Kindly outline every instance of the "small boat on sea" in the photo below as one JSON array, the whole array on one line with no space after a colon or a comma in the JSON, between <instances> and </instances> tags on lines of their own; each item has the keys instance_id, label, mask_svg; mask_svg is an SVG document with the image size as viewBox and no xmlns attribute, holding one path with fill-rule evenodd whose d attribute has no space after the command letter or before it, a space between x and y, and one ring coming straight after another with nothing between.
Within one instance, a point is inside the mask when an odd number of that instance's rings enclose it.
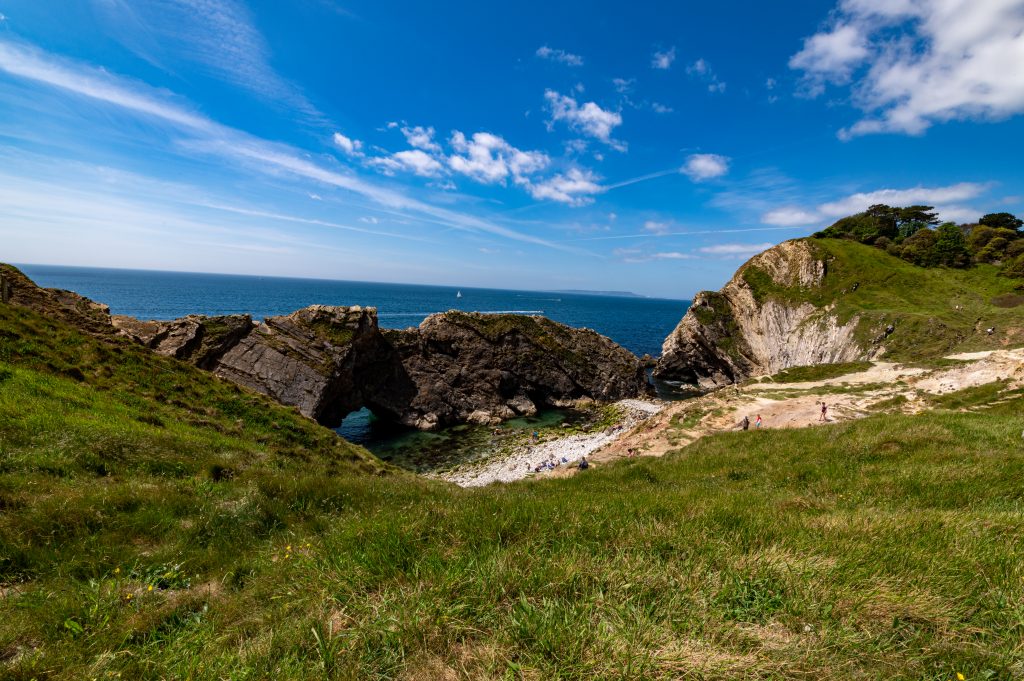
<instances>
[{"instance_id":1,"label":"small boat on sea","mask_svg":"<svg viewBox=\"0 0 1024 681\"><path fill-rule=\"evenodd\" d=\"M462 294L461 291L458 291L456 297L457 298L462 298Z\"/></svg>"}]
</instances>

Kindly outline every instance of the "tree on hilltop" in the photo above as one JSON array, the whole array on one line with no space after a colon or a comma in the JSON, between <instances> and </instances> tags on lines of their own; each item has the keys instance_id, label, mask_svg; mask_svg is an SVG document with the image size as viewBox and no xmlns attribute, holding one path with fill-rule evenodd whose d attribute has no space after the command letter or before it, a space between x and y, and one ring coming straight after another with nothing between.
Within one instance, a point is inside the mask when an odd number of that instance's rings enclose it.
<instances>
[{"instance_id":1,"label":"tree on hilltop","mask_svg":"<svg viewBox=\"0 0 1024 681\"><path fill-rule=\"evenodd\" d=\"M1017 231L1024 225L1024 221L1010 213L1004 212L992 213L984 215L979 221L979 224L995 228L1003 228Z\"/></svg>"}]
</instances>

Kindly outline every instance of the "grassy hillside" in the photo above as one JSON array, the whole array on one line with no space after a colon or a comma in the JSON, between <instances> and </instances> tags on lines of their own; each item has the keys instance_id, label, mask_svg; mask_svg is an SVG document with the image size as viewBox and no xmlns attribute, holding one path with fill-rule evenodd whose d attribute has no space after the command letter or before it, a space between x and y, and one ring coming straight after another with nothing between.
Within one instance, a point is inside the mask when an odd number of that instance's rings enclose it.
<instances>
[{"instance_id":1,"label":"grassy hillside","mask_svg":"<svg viewBox=\"0 0 1024 681\"><path fill-rule=\"evenodd\" d=\"M54 322L0 304L0 678L286 679L895 678L1016 678L1024 673L1024 504L1020 398L969 414L946 409L918 417L878 416L854 423L803 430L732 433L711 437L659 460L633 460L569 478L465 491L399 474L384 475L374 459L293 412L220 382L209 375L118 342L97 341Z\"/></svg>"},{"instance_id":2,"label":"grassy hillside","mask_svg":"<svg viewBox=\"0 0 1024 681\"><path fill-rule=\"evenodd\" d=\"M884 341L888 359L905 361L994 347L1006 341L1018 346L1024 342L1024 296L1016 288L1021 281L1002 276L995 265L982 264L966 269L919 267L871 246L839 239L808 239L809 243L828 259L824 285L815 289L783 288L774 283L766 273L748 266L742 274L760 299L775 298L795 302L808 301L818 306L834 303L836 312L843 323L857 313L862 317L857 336L867 345L884 331L887 324L895 322L896 332ZM989 338L984 329L996 326L997 334Z\"/></svg>"}]
</instances>

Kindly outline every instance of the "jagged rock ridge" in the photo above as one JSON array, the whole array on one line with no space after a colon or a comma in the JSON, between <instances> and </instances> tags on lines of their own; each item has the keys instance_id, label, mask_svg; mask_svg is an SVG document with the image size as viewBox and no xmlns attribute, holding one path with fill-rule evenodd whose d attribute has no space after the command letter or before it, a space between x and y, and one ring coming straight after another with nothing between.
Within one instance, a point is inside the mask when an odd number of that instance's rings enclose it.
<instances>
[{"instance_id":1,"label":"jagged rock ridge","mask_svg":"<svg viewBox=\"0 0 1024 681\"><path fill-rule=\"evenodd\" d=\"M795 240L782 243L756 256L743 265L720 292L700 292L678 325L665 341L654 375L661 379L693 382L707 389L736 382L754 375L773 374L793 366L844 362L871 358L881 351L881 347L862 344L855 333L860 321L857 315L842 322L829 305L819 306L805 300L765 295L765 290L778 289L784 291L810 293L824 282L828 266L827 256L806 240Z\"/></svg>"}]
</instances>

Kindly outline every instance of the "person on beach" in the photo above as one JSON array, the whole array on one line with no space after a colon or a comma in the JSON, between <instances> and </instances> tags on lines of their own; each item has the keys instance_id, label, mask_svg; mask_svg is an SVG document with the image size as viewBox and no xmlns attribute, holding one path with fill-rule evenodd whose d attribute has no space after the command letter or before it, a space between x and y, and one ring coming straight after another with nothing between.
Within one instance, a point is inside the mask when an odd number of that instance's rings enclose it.
<instances>
[{"instance_id":1,"label":"person on beach","mask_svg":"<svg viewBox=\"0 0 1024 681\"><path fill-rule=\"evenodd\" d=\"M763 423L762 417L759 413L756 417L755 424L755 428L761 428Z\"/></svg>"},{"instance_id":2,"label":"person on beach","mask_svg":"<svg viewBox=\"0 0 1024 681\"><path fill-rule=\"evenodd\" d=\"M585 457L586 456L582 457L577 467L581 470L585 470L589 468L589 464L586 459Z\"/></svg>"},{"instance_id":3,"label":"person on beach","mask_svg":"<svg viewBox=\"0 0 1024 681\"><path fill-rule=\"evenodd\" d=\"M740 425L743 431L747 431L749 428L750 422L749 417L745 415L740 423Z\"/></svg>"},{"instance_id":4,"label":"person on beach","mask_svg":"<svg viewBox=\"0 0 1024 681\"><path fill-rule=\"evenodd\" d=\"M821 412L820 416L819 421L827 421L827 405L823 400L821 403Z\"/></svg>"}]
</instances>

